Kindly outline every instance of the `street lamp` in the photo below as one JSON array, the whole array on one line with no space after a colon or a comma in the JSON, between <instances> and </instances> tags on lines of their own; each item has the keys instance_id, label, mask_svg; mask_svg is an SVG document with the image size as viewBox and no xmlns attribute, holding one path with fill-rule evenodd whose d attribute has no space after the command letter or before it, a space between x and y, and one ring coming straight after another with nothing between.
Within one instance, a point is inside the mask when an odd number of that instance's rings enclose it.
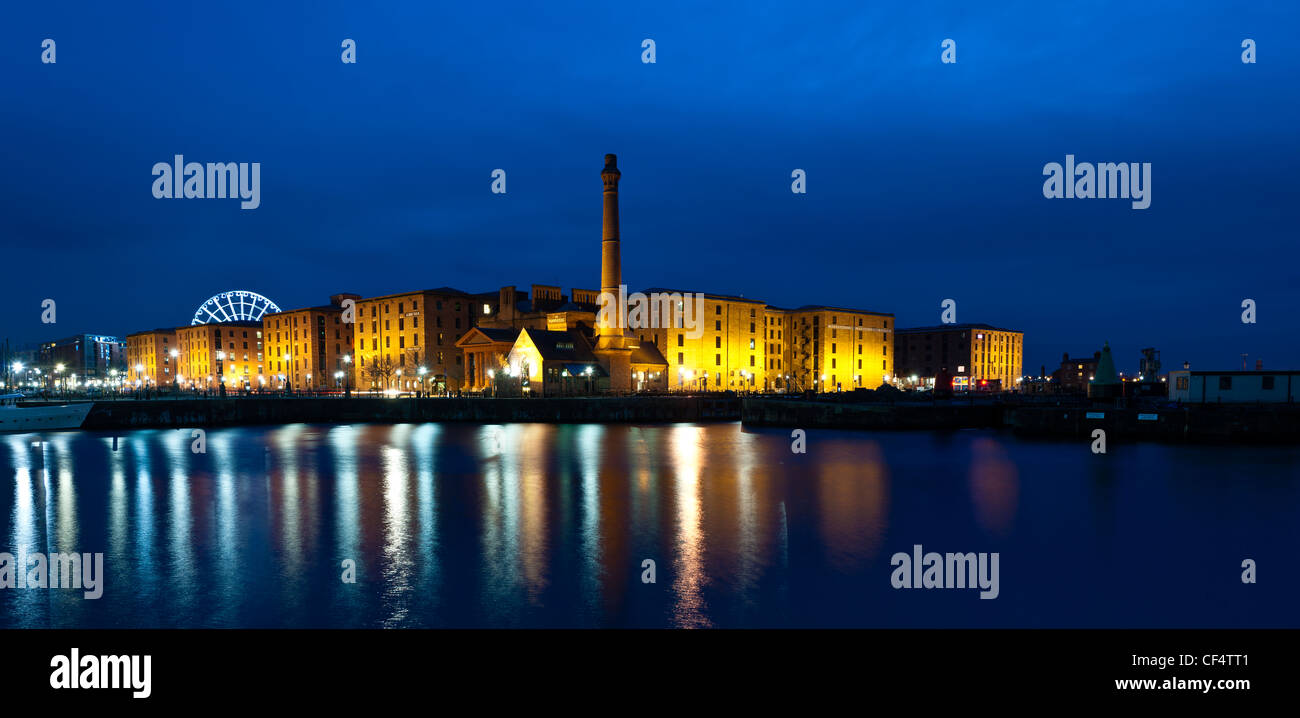
<instances>
[{"instance_id":1,"label":"street lamp","mask_svg":"<svg viewBox=\"0 0 1300 718\"><path fill-rule=\"evenodd\" d=\"M420 386L420 393L422 396L425 392L425 376L427 372L427 368L424 366L420 366L417 372L419 376Z\"/></svg>"},{"instance_id":2,"label":"street lamp","mask_svg":"<svg viewBox=\"0 0 1300 718\"><path fill-rule=\"evenodd\" d=\"M177 360L179 356L179 350L175 348L172 348L169 353L173 361L173 368L177 368L178 363ZM173 373L177 377L173 381L175 389L179 389L180 382L179 375L179 371Z\"/></svg>"},{"instance_id":3,"label":"street lamp","mask_svg":"<svg viewBox=\"0 0 1300 718\"><path fill-rule=\"evenodd\" d=\"M282 356L287 366L284 382L285 391L286 395L290 392L291 388L290 378L292 374L291 363L291 354L287 352Z\"/></svg>"},{"instance_id":4,"label":"street lamp","mask_svg":"<svg viewBox=\"0 0 1300 718\"><path fill-rule=\"evenodd\" d=\"M350 398L350 366L344 370L345 388L345 395ZM352 360L350 355L345 354L343 357L343 361L345 365L350 365Z\"/></svg>"}]
</instances>

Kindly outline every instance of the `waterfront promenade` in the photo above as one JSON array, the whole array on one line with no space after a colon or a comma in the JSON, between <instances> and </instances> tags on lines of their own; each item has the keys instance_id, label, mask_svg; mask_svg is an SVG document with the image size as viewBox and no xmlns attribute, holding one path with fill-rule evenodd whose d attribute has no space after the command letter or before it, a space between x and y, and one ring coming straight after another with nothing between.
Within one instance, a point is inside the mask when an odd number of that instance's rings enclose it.
<instances>
[{"instance_id":1,"label":"waterfront promenade","mask_svg":"<svg viewBox=\"0 0 1300 718\"><path fill-rule=\"evenodd\" d=\"M1121 408L1091 404L1079 399L1051 403L1015 400L1007 397L975 397L933 401L855 402L840 396L804 398L699 394L676 396L529 398L438 397L323 397L267 395L218 398L177 398L97 400L82 429L107 430L312 423L470 422L475 423L619 423L742 422L745 426L800 429L901 430L1001 429L1026 438L1091 440L1094 431L1101 428L1112 442L1139 441L1261 443L1300 443L1300 407L1289 405L1184 405L1155 404Z\"/></svg>"}]
</instances>

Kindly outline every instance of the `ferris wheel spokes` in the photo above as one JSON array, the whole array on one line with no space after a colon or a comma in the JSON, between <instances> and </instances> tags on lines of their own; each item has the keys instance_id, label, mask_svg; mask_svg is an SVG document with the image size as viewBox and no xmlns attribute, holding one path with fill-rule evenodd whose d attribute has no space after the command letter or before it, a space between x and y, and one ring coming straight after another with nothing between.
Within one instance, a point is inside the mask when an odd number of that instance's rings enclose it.
<instances>
[{"instance_id":1,"label":"ferris wheel spokes","mask_svg":"<svg viewBox=\"0 0 1300 718\"><path fill-rule=\"evenodd\" d=\"M273 302L264 296L255 292L244 290L234 290L220 293L209 298L196 311L191 323L195 325L241 321L258 321L268 312L279 312L280 308Z\"/></svg>"}]
</instances>

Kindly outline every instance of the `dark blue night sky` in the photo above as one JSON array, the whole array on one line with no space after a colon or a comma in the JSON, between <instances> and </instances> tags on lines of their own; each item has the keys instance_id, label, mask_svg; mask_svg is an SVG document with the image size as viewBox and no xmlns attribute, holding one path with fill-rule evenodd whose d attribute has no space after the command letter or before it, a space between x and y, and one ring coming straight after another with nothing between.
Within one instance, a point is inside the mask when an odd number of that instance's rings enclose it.
<instances>
[{"instance_id":1,"label":"dark blue night sky","mask_svg":"<svg viewBox=\"0 0 1300 718\"><path fill-rule=\"evenodd\" d=\"M671 286L759 298L776 305L827 304L894 312L900 326L937 324L943 298L958 300L958 319L1025 330L1026 373L1111 342L1122 370L1135 370L1141 346L1159 347L1167 367L1236 368L1243 352L1273 368L1300 368L1295 316L1300 285L1294 221L1300 118L1300 7L1291 2L1049 3L568 2L554 3L294 2L10 4L0 25L0 125L5 147L0 185L4 278L0 332L18 344L86 331L118 334L187 322L198 304L219 290L252 288L287 308L318 304L340 290L369 295L448 285L474 292L534 283L598 288L602 155L620 155L624 281L632 287ZM241 211L236 200L154 200L151 167L177 154L198 162L261 162L261 208ZM1136 211L1124 200L1047 200L1042 167L1068 154L1081 161L1153 163L1152 207ZM58 301L58 325L39 323L43 298ZM1239 321L1244 297L1258 302L1258 325ZM807 195L790 193L792 169L807 170ZM357 65L340 62L343 38L357 40ZM508 171L508 194L489 192L495 168ZM57 64L41 64L41 40L57 41ZM957 41L957 64L939 62L944 38ZM1258 63L1241 63L1243 38L1257 41ZM657 42L657 63L641 63L643 38Z\"/></svg>"}]
</instances>

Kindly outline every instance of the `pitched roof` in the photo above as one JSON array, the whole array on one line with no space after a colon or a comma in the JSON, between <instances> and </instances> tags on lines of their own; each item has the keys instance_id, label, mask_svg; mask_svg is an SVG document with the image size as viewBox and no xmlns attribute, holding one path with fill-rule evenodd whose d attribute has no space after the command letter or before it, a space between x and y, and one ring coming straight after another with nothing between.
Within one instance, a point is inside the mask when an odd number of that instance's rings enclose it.
<instances>
[{"instance_id":1,"label":"pitched roof","mask_svg":"<svg viewBox=\"0 0 1300 718\"><path fill-rule=\"evenodd\" d=\"M533 329L522 329L521 334L525 332L535 346L544 361L553 361L598 363L587 341L579 331L556 331Z\"/></svg>"},{"instance_id":2,"label":"pitched roof","mask_svg":"<svg viewBox=\"0 0 1300 718\"><path fill-rule=\"evenodd\" d=\"M490 339L495 342L507 342L512 343L517 339L520 329L516 328L496 328L474 327L473 329L480 332Z\"/></svg>"},{"instance_id":3,"label":"pitched roof","mask_svg":"<svg viewBox=\"0 0 1300 718\"><path fill-rule=\"evenodd\" d=\"M519 328L492 328L473 326L454 342L455 347L465 349L476 348L487 346L487 343L514 345L520 332ZM481 336L488 341L471 341L477 336Z\"/></svg>"},{"instance_id":4,"label":"pitched roof","mask_svg":"<svg viewBox=\"0 0 1300 718\"><path fill-rule=\"evenodd\" d=\"M641 342L637 349L634 350L631 357L631 363L636 364L649 364L662 365L666 367L668 363L656 345L652 343Z\"/></svg>"}]
</instances>

